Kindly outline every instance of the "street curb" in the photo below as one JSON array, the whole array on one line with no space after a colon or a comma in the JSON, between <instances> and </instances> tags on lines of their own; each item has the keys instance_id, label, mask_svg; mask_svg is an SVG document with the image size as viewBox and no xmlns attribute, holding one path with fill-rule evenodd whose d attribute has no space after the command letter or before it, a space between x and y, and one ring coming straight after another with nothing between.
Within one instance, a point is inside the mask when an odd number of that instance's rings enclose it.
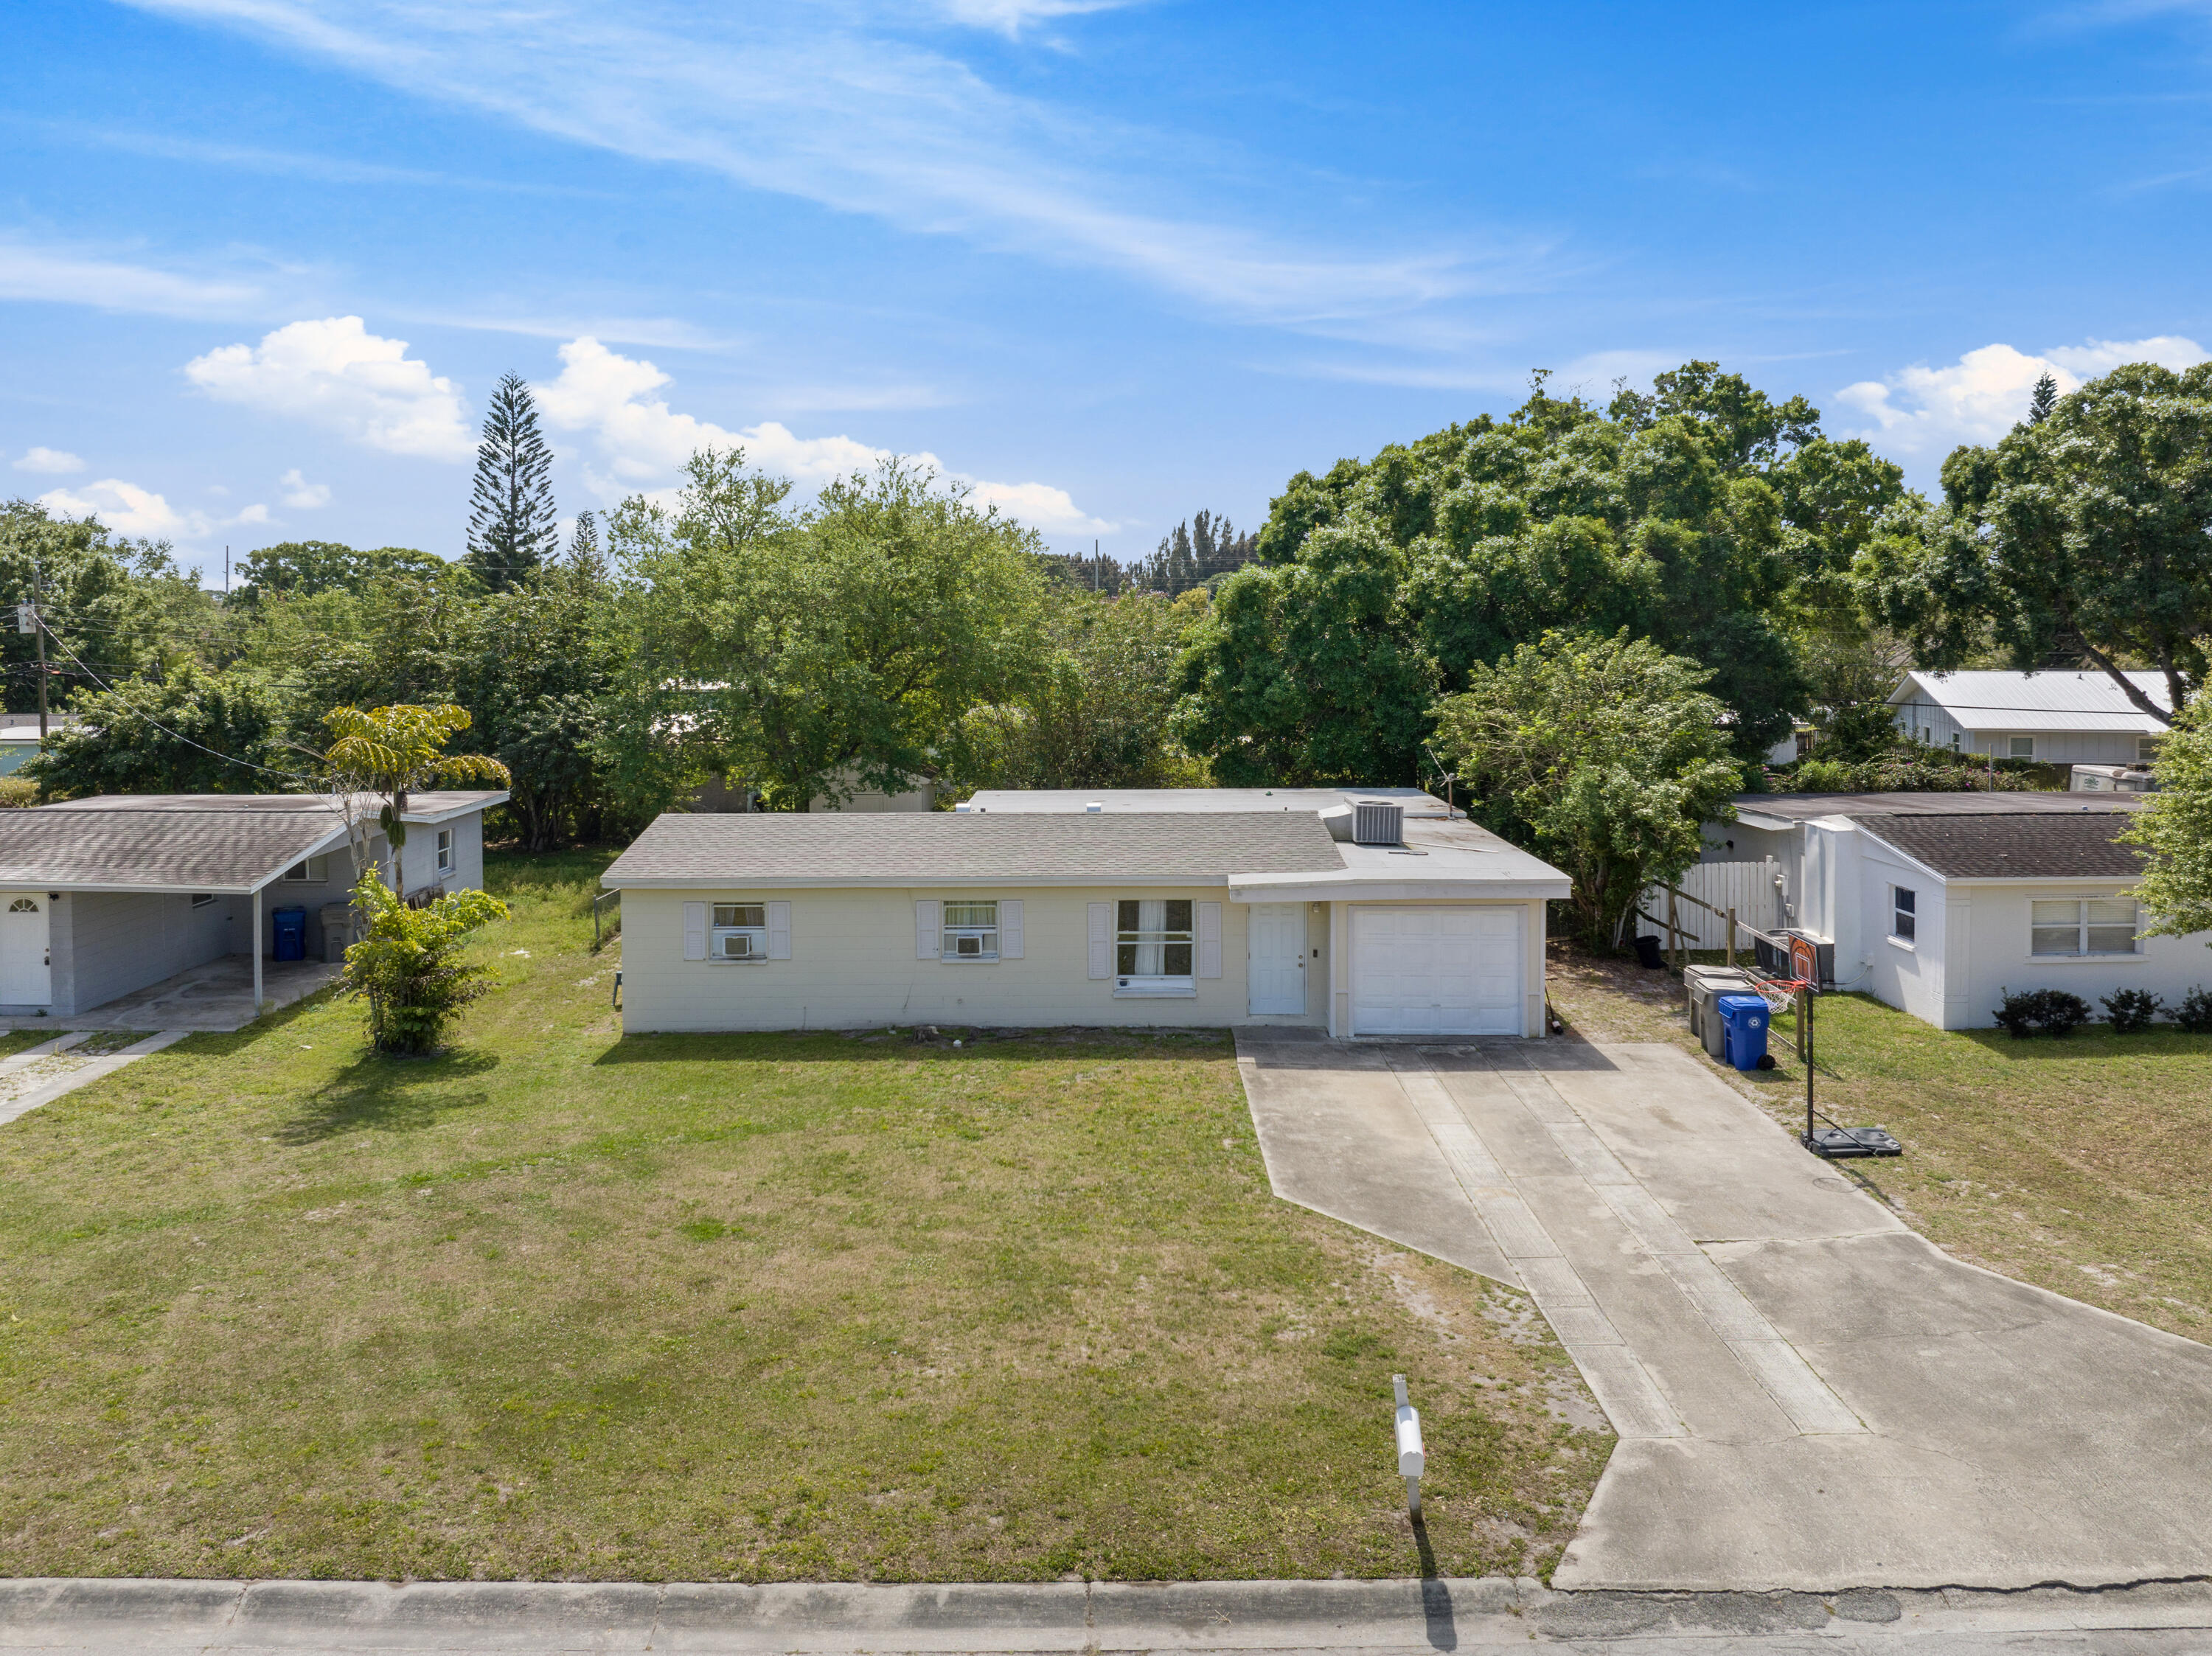
<instances>
[{"instance_id":1,"label":"street curb","mask_svg":"<svg viewBox=\"0 0 2212 1656\"><path fill-rule=\"evenodd\" d=\"M815 1584L252 1581L66 1578L0 1580L0 1650L178 1652L188 1651L845 1653L1244 1650L1453 1650L1568 1641L1799 1641L1825 1635L1847 1646L1925 1635L2026 1636L2100 1630L2212 1628L2212 1581L2151 1582L2100 1590L1855 1589L1843 1593L1554 1592L1529 1579L906 1585Z\"/></svg>"}]
</instances>

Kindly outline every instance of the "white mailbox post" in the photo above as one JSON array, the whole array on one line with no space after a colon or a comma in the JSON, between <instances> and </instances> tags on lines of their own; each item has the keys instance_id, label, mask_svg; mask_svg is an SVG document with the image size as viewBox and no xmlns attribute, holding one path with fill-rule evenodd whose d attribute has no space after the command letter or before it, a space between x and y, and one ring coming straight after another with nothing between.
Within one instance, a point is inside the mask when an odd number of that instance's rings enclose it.
<instances>
[{"instance_id":1,"label":"white mailbox post","mask_svg":"<svg viewBox=\"0 0 2212 1656\"><path fill-rule=\"evenodd\" d=\"M1425 1471L1425 1453L1418 1411L1410 1404L1404 1375L1393 1375L1395 1400L1395 1437L1398 1472L1407 1482L1410 1513L1417 1520L1421 1513L1419 1482Z\"/></svg>"}]
</instances>

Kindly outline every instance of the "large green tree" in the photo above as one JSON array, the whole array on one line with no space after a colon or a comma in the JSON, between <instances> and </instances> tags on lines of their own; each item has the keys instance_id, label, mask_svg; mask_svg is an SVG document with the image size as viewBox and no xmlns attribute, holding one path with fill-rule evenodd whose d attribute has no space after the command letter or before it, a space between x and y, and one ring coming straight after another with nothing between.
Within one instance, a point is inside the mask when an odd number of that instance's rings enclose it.
<instances>
[{"instance_id":1,"label":"large green tree","mask_svg":"<svg viewBox=\"0 0 2212 1656\"><path fill-rule=\"evenodd\" d=\"M360 549L338 543L307 541L282 543L250 553L241 563L232 602L252 606L273 597L304 597L334 590L356 591L394 573L434 576L444 567L443 561L426 551L395 547Z\"/></svg>"},{"instance_id":2,"label":"large green tree","mask_svg":"<svg viewBox=\"0 0 2212 1656\"><path fill-rule=\"evenodd\" d=\"M0 506L0 649L7 676L6 701L9 710L24 711L38 706L37 637L17 631L14 606L40 594L46 623L49 705L58 709L73 689L131 675L173 653L173 641L161 624L171 597L185 585L165 544L114 537L95 518L60 519L37 503L18 499Z\"/></svg>"},{"instance_id":3,"label":"large green tree","mask_svg":"<svg viewBox=\"0 0 2212 1656\"><path fill-rule=\"evenodd\" d=\"M1920 666L1940 669L1967 664L1992 650L2016 669L2084 664L2107 673L2136 708L2165 723L2170 712L2125 676L2127 668L2153 668L2163 676L2172 709L2183 708L2203 684L2208 638L2212 638L2212 363L2179 373L2152 364L2131 364L2085 385L1990 447L1960 447L1942 467L1943 501L1891 514L1857 561L1857 585L1869 612L1907 640Z\"/></svg>"},{"instance_id":4,"label":"large green tree","mask_svg":"<svg viewBox=\"0 0 2212 1656\"><path fill-rule=\"evenodd\" d=\"M1205 611L1202 591L1173 602L1150 591L1106 597L1062 588L1053 593L1046 623L1047 650L1018 700L977 707L959 723L945 749L951 779L965 787L1054 788L1188 786L1200 780L1200 768L1170 737L1170 725L1181 680L1181 658L1191 631Z\"/></svg>"},{"instance_id":5,"label":"large green tree","mask_svg":"<svg viewBox=\"0 0 2212 1656\"><path fill-rule=\"evenodd\" d=\"M288 741L287 698L262 676L248 669L212 672L187 659L173 666L158 682L137 677L116 682L112 689L80 691L70 705L82 721L56 731L20 771L49 798L76 798L110 793L264 793L291 791L308 770L302 752Z\"/></svg>"},{"instance_id":6,"label":"large green tree","mask_svg":"<svg viewBox=\"0 0 2212 1656\"><path fill-rule=\"evenodd\" d=\"M534 401L527 384L518 375L503 376L490 399L478 448L465 562L488 590L497 591L529 578L558 550L556 514L550 482L551 453L539 431Z\"/></svg>"},{"instance_id":7,"label":"large green tree","mask_svg":"<svg viewBox=\"0 0 2212 1656\"><path fill-rule=\"evenodd\" d=\"M1644 889L1677 878L1700 855L1702 822L1728 816L1741 774L1718 719L1723 705L1704 688L1713 675L1693 660L1668 654L1649 640L1552 631L1497 663L1472 669L1466 689L1437 706L1436 750L1467 787L1474 811L1498 832L1535 851L1572 877L1570 907L1577 932L1592 946L1607 947Z\"/></svg>"},{"instance_id":8,"label":"large green tree","mask_svg":"<svg viewBox=\"0 0 2212 1656\"><path fill-rule=\"evenodd\" d=\"M963 492L899 462L828 485L811 509L792 517L781 507L789 486L746 470L740 451L695 455L687 487L673 511L633 500L613 515L609 535L629 581L632 650L622 724L629 742L690 754L698 766L757 785L771 805L801 810L865 789L905 792L935 766L942 743L971 707L1017 696L1035 669L1041 651L1043 578L1035 533L969 503Z\"/></svg>"},{"instance_id":9,"label":"large green tree","mask_svg":"<svg viewBox=\"0 0 2212 1656\"><path fill-rule=\"evenodd\" d=\"M1181 731L1225 781L1412 781L1436 696L1466 686L1472 671L1557 628L1630 633L1705 664L1741 758L1763 753L1808 704L1794 637L1851 606L1836 590L1881 513L1905 497L1900 473L1859 445L1820 437L1816 410L1800 397L1779 403L1708 362L1658 375L1651 393L1622 392L1606 408L1549 395L1540 375L1527 402L1503 422L1486 416L1317 476L1301 472L1274 501L1252 566L1224 580L1191 659Z\"/></svg>"},{"instance_id":10,"label":"large green tree","mask_svg":"<svg viewBox=\"0 0 2212 1656\"><path fill-rule=\"evenodd\" d=\"M2212 933L2212 720L2207 718L2208 701L2199 700L2185 710L2160 746L2154 771L2160 785L2122 837L2145 849L2148 865L2136 893L2153 919L2152 933L2179 936Z\"/></svg>"}]
</instances>

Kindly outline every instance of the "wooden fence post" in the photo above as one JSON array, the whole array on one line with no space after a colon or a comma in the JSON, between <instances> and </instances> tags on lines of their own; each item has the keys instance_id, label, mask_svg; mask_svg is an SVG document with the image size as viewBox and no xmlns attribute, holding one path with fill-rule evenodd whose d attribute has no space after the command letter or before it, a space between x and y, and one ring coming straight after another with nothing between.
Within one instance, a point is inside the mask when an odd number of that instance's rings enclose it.
<instances>
[{"instance_id":1,"label":"wooden fence post","mask_svg":"<svg viewBox=\"0 0 2212 1656\"><path fill-rule=\"evenodd\" d=\"M1726 936L1726 967L1732 971L1735 967L1736 911L1732 906L1727 912L1725 919Z\"/></svg>"}]
</instances>

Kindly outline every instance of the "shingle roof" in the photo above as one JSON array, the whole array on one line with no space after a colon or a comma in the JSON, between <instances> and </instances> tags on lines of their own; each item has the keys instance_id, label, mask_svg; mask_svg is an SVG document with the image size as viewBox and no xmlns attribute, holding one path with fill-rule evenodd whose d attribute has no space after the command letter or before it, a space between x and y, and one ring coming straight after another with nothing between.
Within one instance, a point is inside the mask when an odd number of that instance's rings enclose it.
<instances>
[{"instance_id":1,"label":"shingle roof","mask_svg":"<svg viewBox=\"0 0 2212 1656\"><path fill-rule=\"evenodd\" d=\"M1934 816L1851 813L1851 820L1863 829L1949 878L2134 878L2142 872L2142 853L2116 840L2132 820L2126 812Z\"/></svg>"},{"instance_id":2,"label":"shingle roof","mask_svg":"<svg viewBox=\"0 0 2212 1656\"><path fill-rule=\"evenodd\" d=\"M1231 874L1322 872L1343 868L1335 842L1315 814L1276 811L1261 813L753 814L665 814L657 819L604 874L604 885L824 885L989 881L1063 883L1223 883Z\"/></svg>"},{"instance_id":3,"label":"shingle roof","mask_svg":"<svg viewBox=\"0 0 2212 1656\"><path fill-rule=\"evenodd\" d=\"M179 890L202 893L247 891L320 847L343 827L337 811L319 796L118 795L67 801L29 810L0 810L0 886ZM407 817L450 811L470 800L495 801L503 794L453 792L411 796Z\"/></svg>"},{"instance_id":4,"label":"shingle roof","mask_svg":"<svg viewBox=\"0 0 2212 1656\"><path fill-rule=\"evenodd\" d=\"M1740 813L1799 821L1824 816L1873 814L1891 816L1948 816L2107 814L2131 812L2145 803L2141 796L2063 792L1899 792L1863 793L1770 793L1736 795L1733 802Z\"/></svg>"}]
</instances>

